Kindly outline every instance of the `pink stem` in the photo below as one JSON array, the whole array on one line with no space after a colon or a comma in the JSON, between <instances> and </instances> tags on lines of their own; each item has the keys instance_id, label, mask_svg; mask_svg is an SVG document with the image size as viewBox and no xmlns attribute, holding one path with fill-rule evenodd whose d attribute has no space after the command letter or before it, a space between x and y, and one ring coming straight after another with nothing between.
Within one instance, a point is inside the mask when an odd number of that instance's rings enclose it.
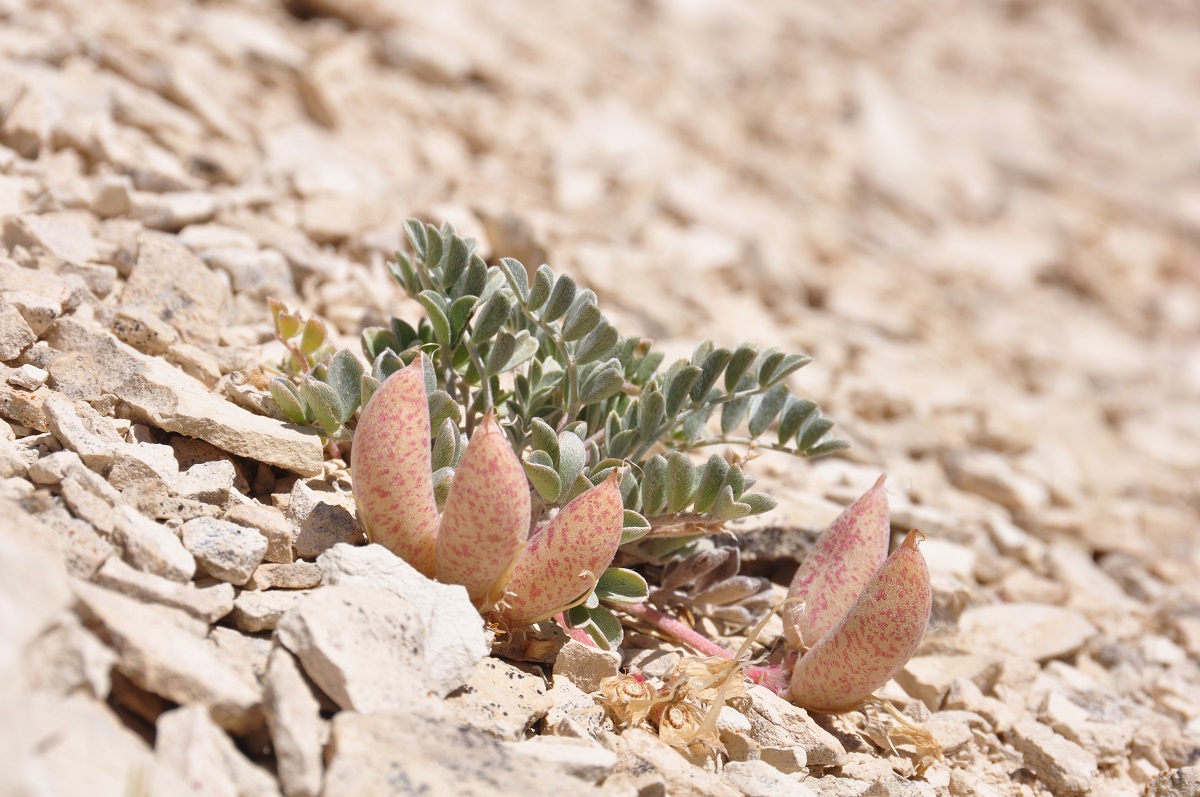
<instances>
[{"instance_id":1,"label":"pink stem","mask_svg":"<svg viewBox=\"0 0 1200 797\"><path fill-rule=\"evenodd\" d=\"M729 659L733 658L731 654L690 627L644 603L619 606L622 611L646 622L679 640L701 654Z\"/></svg>"},{"instance_id":2,"label":"pink stem","mask_svg":"<svg viewBox=\"0 0 1200 797\"><path fill-rule=\"evenodd\" d=\"M594 648L598 648L598 646L588 633L582 628L573 628L566 622L565 613L559 613L555 618L556 621L569 637L581 643Z\"/></svg>"}]
</instances>

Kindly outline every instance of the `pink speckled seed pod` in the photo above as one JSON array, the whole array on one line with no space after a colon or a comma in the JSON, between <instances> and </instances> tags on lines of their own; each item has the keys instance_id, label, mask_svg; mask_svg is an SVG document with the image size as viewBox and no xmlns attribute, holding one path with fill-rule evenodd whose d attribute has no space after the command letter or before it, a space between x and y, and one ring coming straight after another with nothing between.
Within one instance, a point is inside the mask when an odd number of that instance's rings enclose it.
<instances>
[{"instance_id":1,"label":"pink speckled seed pod","mask_svg":"<svg viewBox=\"0 0 1200 797\"><path fill-rule=\"evenodd\" d=\"M615 468L605 481L572 500L559 514L535 533L517 559L512 579L507 586L509 596L505 616L511 626L516 627L547 618L561 611L586 591L611 563L619 544L623 522L623 508L619 485L619 476Z\"/></svg>"},{"instance_id":2,"label":"pink speckled seed pod","mask_svg":"<svg viewBox=\"0 0 1200 797\"><path fill-rule=\"evenodd\" d=\"M917 547L921 532L913 530L868 582L843 619L799 660L792 674L789 697L797 706L829 713L850 711L903 668L918 646L927 628L931 607L931 591L927 566Z\"/></svg>"},{"instance_id":3,"label":"pink speckled seed pod","mask_svg":"<svg viewBox=\"0 0 1200 797\"><path fill-rule=\"evenodd\" d=\"M383 382L363 410L356 428L351 458L353 486L359 517L371 542L383 545L427 576L433 577L435 570L435 542L439 519L432 483L431 465L430 422L421 358L417 357L410 365L398 371Z\"/></svg>"},{"instance_id":4,"label":"pink speckled seed pod","mask_svg":"<svg viewBox=\"0 0 1200 797\"><path fill-rule=\"evenodd\" d=\"M505 433L489 412L472 436L455 474L444 508L436 543L437 578L442 582L465 585L472 600L478 604L482 601L489 603L500 597L504 584L497 585L497 580L506 579L513 561L528 537L531 505L528 481Z\"/></svg>"},{"instance_id":5,"label":"pink speckled seed pod","mask_svg":"<svg viewBox=\"0 0 1200 797\"><path fill-rule=\"evenodd\" d=\"M789 647L796 649L811 647L841 619L886 558L890 535L890 517L887 496L883 486L886 475L880 477L871 489L838 516L819 538L813 550L801 565L790 586L784 624Z\"/></svg>"}]
</instances>

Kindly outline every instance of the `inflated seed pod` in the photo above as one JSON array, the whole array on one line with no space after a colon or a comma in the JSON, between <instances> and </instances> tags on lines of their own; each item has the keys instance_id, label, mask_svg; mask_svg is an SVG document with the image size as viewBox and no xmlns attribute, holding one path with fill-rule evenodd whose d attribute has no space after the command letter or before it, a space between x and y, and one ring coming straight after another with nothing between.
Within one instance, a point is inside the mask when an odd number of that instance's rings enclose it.
<instances>
[{"instance_id":1,"label":"inflated seed pod","mask_svg":"<svg viewBox=\"0 0 1200 797\"><path fill-rule=\"evenodd\" d=\"M457 469L445 503L436 542L436 568L438 580L465 586L472 601L490 603L501 596L492 594L497 581L506 576L513 561L528 537L530 521L530 502L529 483L505 433L490 411L473 433Z\"/></svg>"},{"instance_id":2,"label":"inflated seed pod","mask_svg":"<svg viewBox=\"0 0 1200 797\"><path fill-rule=\"evenodd\" d=\"M832 714L851 710L903 668L918 646L927 628L931 607L931 592L928 569L917 544L924 536L914 529L867 583L862 592L839 623L825 635L797 662L791 677L789 697L795 705Z\"/></svg>"},{"instance_id":3,"label":"inflated seed pod","mask_svg":"<svg viewBox=\"0 0 1200 797\"><path fill-rule=\"evenodd\" d=\"M380 544L392 551L425 575L433 578L435 570L435 542L439 521L431 474L430 420L421 359L417 356L412 364L394 373L380 385L363 410L356 428L351 458L353 488L359 517L371 542Z\"/></svg>"},{"instance_id":4,"label":"inflated seed pod","mask_svg":"<svg viewBox=\"0 0 1200 797\"><path fill-rule=\"evenodd\" d=\"M874 486L837 517L819 538L813 550L801 565L790 586L787 607L784 611L785 631L789 647L796 649L811 647L841 619L887 556L890 533L890 516L883 474Z\"/></svg>"},{"instance_id":5,"label":"inflated seed pod","mask_svg":"<svg viewBox=\"0 0 1200 797\"><path fill-rule=\"evenodd\" d=\"M619 483L621 469L615 467L604 481L572 500L548 523L537 530L517 557L511 578L506 587L506 606L503 613L510 626L516 627L547 618L563 610L589 590L612 561L620 541L624 513Z\"/></svg>"}]
</instances>

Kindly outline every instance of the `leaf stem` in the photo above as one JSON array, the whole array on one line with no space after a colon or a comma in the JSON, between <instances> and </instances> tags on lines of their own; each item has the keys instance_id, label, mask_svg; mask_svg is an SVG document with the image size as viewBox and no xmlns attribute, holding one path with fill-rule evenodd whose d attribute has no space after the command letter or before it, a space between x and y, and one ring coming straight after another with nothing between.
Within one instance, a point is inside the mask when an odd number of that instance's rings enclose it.
<instances>
[{"instance_id":1,"label":"leaf stem","mask_svg":"<svg viewBox=\"0 0 1200 797\"><path fill-rule=\"evenodd\" d=\"M644 603L619 605L614 607L662 631L703 655L732 659L734 657L730 653L685 624Z\"/></svg>"}]
</instances>

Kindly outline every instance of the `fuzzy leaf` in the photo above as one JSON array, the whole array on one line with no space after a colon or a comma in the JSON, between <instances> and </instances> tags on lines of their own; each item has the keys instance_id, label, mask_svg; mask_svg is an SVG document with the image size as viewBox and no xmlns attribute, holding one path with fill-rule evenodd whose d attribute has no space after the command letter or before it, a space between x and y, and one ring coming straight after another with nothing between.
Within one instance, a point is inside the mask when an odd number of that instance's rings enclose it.
<instances>
[{"instance_id":1,"label":"fuzzy leaf","mask_svg":"<svg viewBox=\"0 0 1200 797\"><path fill-rule=\"evenodd\" d=\"M492 344L487 356L485 367L485 377L490 377L503 372L516 350L516 341L515 336L505 330L497 335Z\"/></svg>"},{"instance_id":2,"label":"fuzzy leaf","mask_svg":"<svg viewBox=\"0 0 1200 797\"><path fill-rule=\"evenodd\" d=\"M777 501L768 494L759 492L748 492L742 494L738 500L750 507L750 515L756 515L761 514L773 510L777 505Z\"/></svg>"},{"instance_id":3,"label":"fuzzy leaf","mask_svg":"<svg viewBox=\"0 0 1200 797\"><path fill-rule=\"evenodd\" d=\"M785 385L780 384L772 387L753 402L748 427L749 433L752 438L756 438L762 435L774 419L785 406L789 393Z\"/></svg>"},{"instance_id":4,"label":"fuzzy leaf","mask_svg":"<svg viewBox=\"0 0 1200 797\"><path fill-rule=\"evenodd\" d=\"M498 292L490 297L477 316L472 332L472 341L477 344L486 341L495 335L507 320L511 312L511 303L505 294Z\"/></svg>"},{"instance_id":5,"label":"fuzzy leaf","mask_svg":"<svg viewBox=\"0 0 1200 797\"><path fill-rule=\"evenodd\" d=\"M436 390L428 395L428 411L431 424L439 428L446 419L450 419L457 425L461 420L461 406L447 392L440 390Z\"/></svg>"},{"instance_id":6,"label":"fuzzy leaf","mask_svg":"<svg viewBox=\"0 0 1200 797\"><path fill-rule=\"evenodd\" d=\"M612 560L620 541L623 516L618 472L615 468L605 481L572 501L548 523L536 531L518 557L512 579L508 584L509 599L505 614L510 626L519 627L552 616L590 590Z\"/></svg>"},{"instance_id":7,"label":"fuzzy leaf","mask_svg":"<svg viewBox=\"0 0 1200 797\"><path fill-rule=\"evenodd\" d=\"M666 458L660 454L656 454L643 463L643 475L642 480L643 502L642 511L651 516L660 514L665 510L667 503L667 475L668 467Z\"/></svg>"},{"instance_id":8,"label":"fuzzy leaf","mask_svg":"<svg viewBox=\"0 0 1200 797\"><path fill-rule=\"evenodd\" d=\"M918 548L920 532L914 530L868 581L840 621L799 660L792 674L789 695L792 701L803 708L830 713L849 711L896 675L906 664L919 645L928 625L932 600L928 568Z\"/></svg>"},{"instance_id":9,"label":"fuzzy leaf","mask_svg":"<svg viewBox=\"0 0 1200 797\"><path fill-rule=\"evenodd\" d=\"M470 256L470 251L464 239L454 234L449 240L449 246L444 267L442 273L442 285L448 288L454 285L467 268Z\"/></svg>"},{"instance_id":10,"label":"fuzzy leaf","mask_svg":"<svg viewBox=\"0 0 1200 797\"><path fill-rule=\"evenodd\" d=\"M833 427L833 422L822 416L819 409L811 413L802 425L797 437L797 445L800 450L805 451L815 446Z\"/></svg>"},{"instance_id":11,"label":"fuzzy leaf","mask_svg":"<svg viewBox=\"0 0 1200 797\"><path fill-rule=\"evenodd\" d=\"M377 381L382 382L405 366L403 361L398 354L390 351L385 351L375 359L372 365L372 375Z\"/></svg>"},{"instance_id":12,"label":"fuzzy leaf","mask_svg":"<svg viewBox=\"0 0 1200 797\"><path fill-rule=\"evenodd\" d=\"M838 622L886 557L890 533L890 516L884 482L886 477L881 476L873 487L839 515L821 535L793 578L789 590L790 607L784 611L785 631L790 646L797 649L813 645Z\"/></svg>"},{"instance_id":13,"label":"fuzzy leaf","mask_svg":"<svg viewBox=\"0 0 1200 797\"><path fill-rule=\"evenodd\" d=\"M276 377L268 385L269 391L278 407L291 422L297 425L309 425L314 419L301 397L295 386L287 379L280 377Z\"/></svg>"},{"instance_id":14,"label":"fuzzy leaf","mask_svg":"<svg viewBox=\"0 0 1200 797\"><path fill-rule=\"evenodd\" d=\"M805 450L804 454L811 458L818 457L848 448L849 444L846 440L832 439L823 442L811 448Z\"/></svg>"},{"instance_id":15,"label":"fuzzy leaf","mask_svg":"<svg viewBox=\"0 0 1200 797\"><path fill-rule=\"evenodd\" d=\"M436 504L439 511L443 509L449 493L452 484L455 471L452 467L447 466L434 471L432 475L433 490Z\"/></svg>"},{"instance_id":16,"label":"fuzzy leaf","mask_svg":"<svg viewBox=\"0 0 1200 797\"><path fill-rule=\"evenodd\" d=\"M536 270L526 306L530 311L535 311L539 308L549 299L554 281L554 275L552 269L544 263Z\"/></svg>"},{"instance_id":17,"label":"fuzzy leaf","mask_svg":"<svg viewBox=\"0 0 1200 797\"><path fill-rule=\"evenodd\" d=\"M695 497L697 484L695 476L695 467L688 456L678 451L671 451L667 456L666 510L672 514L684 511L692 502Z\"/></svg>"},{"instance_id":18,"label":"fuzzy leaf","mask_svg":"<svg viewBox=\"0 0 1200 797\"><path fill-rule=\"evenodd\" d=\"M328 435L332 435L342 426L343 418L343 410L338 396L334 389L327 384L309 376L297 388L305 404L312 412L316 421Z\"/></svg>"},{"instance_id":19,"label":"fuzzy leaf","mask_svg":"<svg viewBox=\"0 0 1200 797\"><path fill-rule=\"evenodd\" d=\"M615 567L609 567L600 578L595 588L595 593L600 600L620 604L628 604L641 603L647 599L649 592L647 583L641 575L631 570Z\"/></svg>"},{"instance_id":20,"label":"fuzzy leaf","mask_svg":"<svg viewBox=\"0 0 1200 797\"><path fill-rule=\"evenodd\" d=\"M562 494L562 482L550 456L544 451L531 451L523 463L524 471L529 481L545 503L554 504Z\"/></svg>"},{"instance_id":21,"label":"fuzzy leaf","mask_svg":"<svg viewBox=\"0 0 1200 797\"><path fill-rule=\"evenodd\" d=\"M600 323L581 341L574 355L574 360L577 365L585 364L598 359L610 353L617 343L619 338L617 330L609 324L607 320L601 319Z\"/></svg>"},{"instance_id":22,"label":"fuzzy leaf","mask_svg":"<svg viewBox=\"0 0 1200 797\"><path fill-rule=\"evenodd\" d=\"M544 451L551 457L551 465L558 457L558 437L553 428L540 418L533 418L531 422L532 449Z\"/></svg>"},{"instance_id":23,"label":"fuzzy leaf","mask_svg":"<svg viewBox=\"0 0 1200 797\"><path fill-rule=\"evenodd\" d=\"M801 426L811 413L817 409L817 405L811 401L790 396L780 417L778 429L778 442L783 444L792 439L798 432Z\"/></svg>"},{"instance_id":24,"label":"fuzzy leaf","mask_svg":"<svg viewBox=\"0 0 1200 797\"><path fill-rule=\"evenodd\" d=\"M559 495L557 502L564 504L568 503L584 493L593 487L592 482L585 473L581 473L572 484Z\"/></svg>"},{"instance_id":25,"label":"fuzzy leaf","mask_svg":"<svg viewBox=\"0 0 1200 797\"><path fill-rule=\"evenodd\" d=\"M566 618L568 625L573 628L580 628L586 631L599 648L603 650L615 650L619 648L623 640L623 629L618 619L607 609L602 606L591 608L581 605L568 610Z\"/></svg>"},{"instance_id":26,"label":"fuzzy leaf","mask_svg":"<svg viewBox=\"0 0 1200 797\"><path fill-rule=\"evenodd\" d=\"M501 427L490 412L475 430L455 474L445 506L436 540L436 572L439 580L464 586L473 602L490 605L502 597L510 567L525 541L530 523L530 497L525 472Z\"/></svg>"},{"instance_id":27,"label":"fuzzy leaf","mask_svg":"<svg viewBox=\"0 0 1200 797\"><path fill-rule=\"evenodd\" d=\"M672 417L679 413L684 401L688 398L693 387L703 374L702 368L688 365L681 368L669 377L663 391L666 397L665 411L667 415Z\"/></svg>"},{"instance_id":28,"label":"fuzzy leaf","mask_svg":"<svg viewBox=\"0 0 1200 797\"><path fill-rule=\"evenodd\" d=\"M583 471L586 453L583 440L572 431L565 430L558 435L559 450L557 470L563 485L572 485Z\"/></svg>"},{"instance_id":29,"label":"fuzzy leaf","mask_svg":"<svg viewBox=\"0 0 1200 797\"><path fill-rule=\"evenodd\" d=\"M693 384L690 393L690 397L695 403L703 400L716 384L721 374L730 363L734 354L727 349L717 348L707 353L700 366L702 371L701 377Z\"/></svg>"},{"instance_id":30,"label":"fuzzy leaf","mask_svg":"<svg viewBox=\"0 0 1200 797\"><path fill-rule=\"evenodd\" d=\"M360 377L360 408L366 405L379 387L381 383L381 381L372 376L365 373Z\"/></svg>"},{"instance_id":31,"label":"fuzzy leaf","mask_svg":"<svg viewBox=\"0 0 1200 797\"><path fill-rule=\"evenodd\" d=\"M457 340L467 324L478 301L476 296L469 295L458 298L451 305L448 312L448 319L450 323L451 335L451 340Z\"/></svg>"},{"instance_id":32,"label":"fuzzy leaf","mask_svg":"<svg viewBox=\"0 0 1200 797\"><path fill-rule=\"evenodd\" d=\"M733 489L727 484L719 493L710 513L715 519L724 521L733 520L748 516L751 510L750 506L735 500Z\"/></svg>"},{"instance_id":33,"label":"fuzzy leaf","mask_svg":"<svg viewBox=\"0 0 1200 797\"><path fill-rule=\"evenodd\" d=\"M485 261L476 254L471 254L467 271L460 279L456 288L456 293L460 296L467 296L480 297L486 289L488 280L488 267Z\"/></svg>"},{"instance_id":34,"label":"fuzzy leaf","mask_svg":"<svg viewBox=\"0 0 1200 797\"><path fill-rule=\"evenodd\" d=\"M757 357L759 352L754 345L745 342L735 350L725 371L724 385L727 393L732 393L738 389L739 384Z\"/></svg>"},{"instance_id":35,"label":"fuzzy leaf","mask_svg":"<svg viewBox=\"0 0 1200 797\"><path fill-rule=\"evenodd\" d=\"M399 339L389 330L379 327L371 327L363 330L361 337L361 345L365 354L372 362L387 349L397 352L401 351L403 347Z\"/></svg>"},{"instance_id":36,"label":"fuzzy leaf","mask_svg":"<svg viewBox=\"0 0 1200 797\"><path fill-rule=\"evenodd\" d=\"M660 390L650 390L643 394L640 404L639 431L640 441L643 446L648 445L658 438L661 429L666 419L666 398Z\"/></svg>"},{"instance_id":37,"label":"fuzzy leaf","mask_svg":"<svg viewBox=\"0 0 1200 797\"><path fill-rule=\"evenodd\" d=\"M325 341L328 334L326 325L319 319L311 318L305 321L299 344L300 350L307 355L312 355Z\"/></svg>"},{"instance_id":38,"label":"fuzzy leaf","mask_svg":"<svg viewBox=\"0 0 1200 797\"><path fill-rule=\"evenodd\" d=\"M624 378L619 365L611 365L617 361L610 360L605 364L593 371L584 382L580 390L579 401L585 405L601 402L617 394L624 385Z\"/></svg>"},{"instance_id":39,"label":"fuzzy leaf","mask_svg":"<svg viewBox=\"0 0 1200 797\"><path fill-rule=\"evenodd\" d=\"M449 310L442 295L433 290L427 290L420 293L416 297L425 310L432 326L435 338L440 345L448 346L452 339L452 330L448 314Z\"/></svg>"},{"instance_id":40,"label":"fuzzy leaf","mask_svg":"<svg viewBox=\"0 0 1200 797\"><path fill-rule=\"evenodd\" d=\"M732 433L739 425L745 417L748 410L750 397L744 397L726 402L722 407L720 426L722 433L727 435Z\"/></svg>"},{"instance_id":41,"label":"fuzzy leaf","mask_svg":"<svg viewBox=\"0 0 1200 797\"><path fill-rule=\"evenodd\" d=\"M446 418L439 426L435 438L431 456L431 466L435 471L452 465L459 438L459 429L452 419Z\"/></svg>"},{"instance_id":42,"label":"fuzzy leaf","mask_svg":"<svg viewBox=\"0 0 1200 797\"><path fill-rule=\"evenodd\" d=\"M426 248L426 253L422 256L422 260L432 269L438 267L442 260L444 252L444 239L440 231L435 227L431 225L427 225Z\"/></svg>"},{"instance_id":43,"label":"fuzzy leaf","mask_svg":"<svg viewBox=\"0 0 1200 797\"><path fill-rule=\"evenodd\" d=\"M651 526L648 520L641 514L630 509L625 509L623 515L623 521L620 544L624 545L635 541L647 535L651 530Z\"/></svg>"},{"instance_id":44,"label":"fuzzy leaf","mask_svg":"<svg viewBox=\"0 0 1200 797\"><path fill-rule=\"evenodd\" d=\"M439 522L431 476L430 423L421 358L416 358L411 365L395 373L382 384L363 411L356 428L351 458L353 484L359 519L365 527L370 541L382 544L427 576L434 575L435 537Z\"/></svg>"},{"instance_id":45,"label":"fuzzy leaf","mask_svg":"<svg viewBox=\"0 0 1200 797\"><path fill-rule=\"evenodd\" d=\"M359 407L362 399L361 381L364 371L362 364L347 350L340 350L328 361L326 381L337 394L341 411L339 419L342 423L348 420Z\"/></svg>"},{"instance_id":46,"label":"fuzzy leaf","mask_svg":"<svg viewBox=\"0 0 1200 797\"><path fill-rule=\"evenodd\" d=\"M530 290L528 282L528 275L524 265L512 257L500 258L499 264L511 288L521 302L527 305L530 297Z\"/></svg>"},{"instance_id":47,"label":"fuzzy leaf","mask_svg":"<svg viewBox=\"0 0 1200 797\"><path fill-rule=\"evenodd\" d=\"M583 337L596 328L602 319L602 315L596 303L596 295L591 290L584 290L576 298L563 321L561 333L564 340L573 341Z\"/></svg>"},{"instance_id":48,"label":"fuzzy leaf","mask_svg":"<svg viewBox=\"0 0 1200 797\"><path fill-rule=\"evenodd\" d=\"M541 316L542 320L548 323L556 320L569 310L576 296L577 288L575 281L568 275L563 274L558 277L547 300Z\"/></svg>"},{"instance_id":49,"label":"fuzzy leaf","mask_svg":"<svg viewBox=\"0 0 1200 797\"><path fill-rule=\"evenodd\" d=\"M775 347L771 347L762 353L759 358L758 363L757 380L760 385L766 386L772 384L772 378L786 357L785 353L779 350Z\"/></svg>"}]
</instances>

